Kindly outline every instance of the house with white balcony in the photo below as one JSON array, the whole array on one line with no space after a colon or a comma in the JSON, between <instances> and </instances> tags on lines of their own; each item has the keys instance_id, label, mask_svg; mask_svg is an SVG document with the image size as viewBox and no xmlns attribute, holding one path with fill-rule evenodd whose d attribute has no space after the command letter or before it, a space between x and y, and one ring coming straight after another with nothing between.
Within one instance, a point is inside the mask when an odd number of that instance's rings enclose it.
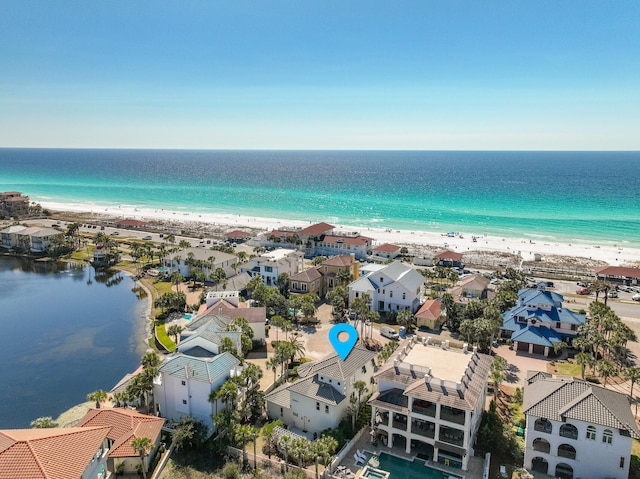
<instances>
[{"instance_id":1,"label":"house with white balcony","mask_svg":"<svg viewBox=\"0 0 640 479\"><path fill-rule=\"evenodd\" d=\"M193 247L178 251L169 256L162 259L161 264L162 267L171 271L179 271L184 277L189 277L191 265L193 261L199 261L203 265L202 271L209 279L211 274L219 268L223 269L227 277L233 277L236 273L236 266L239 258L235 255L205 248Z\"/></svg>"},{"instance_id":2,"label":"house with white balcony","mask_svg":"<svg viewBox=\"0 0 640 479\"><path fill-rule=\"evenodd\" d=\"M542 285L537 288L528 288L518 291L518 304L510 310L504 313L500 336L512 340L516 351L522 351L548 356L552 350L555 343L564 342L570 346L577 335L578 327L586 322L586 316L563 307L563 296L555 292L548 291Z\"/></svg>"},{"instance_id":3,"label":"house with white balcony","mask_svg":"<svg viewBox=\"0 0 640 479\"><path fill-rule=\"evenodd\" d=\"M260 276L267 286L274 287L280 274L285 273L289 276L299 273L303 268L304 254L299 251L280 248L263 254L257 257L253 258L248 262L240 266L240 271L248 273L252 277Z\"/></svg>"},{"instance_id":4,"label":"house with white balcony","mask_svg":"<svg viewBox=\"0 0 640 479\"><path fill-rule=\"evenodd\" d=\"M529 372L524 390L523 411L526 416L525 450L524 465L525 469L563 479L597 478L625 479L629 477L630 458L633 439L640 439L640 434L627 396L618 392L603 388L574 377L558 377L542 372Z\"/></svg>"},{"instance_id":5,"label":"house with white balcony","mask_svg":"<svg viewBox=\"0 0 640 479\"><path fill-rule=\"evenodd\" d=\"M484 408L487 391L487 381L492 357L468 349L466 343L462 350L450 349L447 342L437 345L432 344L430 336L421 341L416 338L401 343L396 354L387 361L374 376L379 390L368 400L372 408L372 427L378 439L390 449L397 448L402 452L426 460L431 460L446 466L467 470L469 461L474 454L473 448Z\"/></svg>"},{"instance_id":6,"label":"house with white balcony","mask_svg":"<svg viewBox=\"0 0 640 479\"><path fill-rule=\"evenodd\" d=\"M385 267L357 279L348 285L350 304L357 298L366 293L372 299L370 309L381 312L398 312L405 309L415 313L420 306L420 296L421 288L424 283L424 277L414 269L397 260Z\"/></svg>"},{"instance_id":7,"label":"house with white balcony","mask_svg":"<svg viewBox=\"0 0 640 479\"><path fill-rule=\"evenodd\" d=\"M337 427L346 416L351 397L357 395L354 383L362 380L371 392L376 353L357 344L343 362L335 352L321 360L303 364L298 367L299 380L292 383L285 383L266 395L267 413L271 420L281 419L288 427L319 435L324 429ZM365 391L361 396L362 400L369 393Z\"/></svg>"}]
</instances>

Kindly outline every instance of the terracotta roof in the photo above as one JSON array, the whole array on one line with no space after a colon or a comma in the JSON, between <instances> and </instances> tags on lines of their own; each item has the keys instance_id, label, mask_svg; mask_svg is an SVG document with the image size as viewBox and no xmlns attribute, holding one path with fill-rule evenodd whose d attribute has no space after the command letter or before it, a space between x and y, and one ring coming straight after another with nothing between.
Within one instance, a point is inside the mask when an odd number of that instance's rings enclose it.
<instances>
[{"instance_id":1,"label":"terracotta roof","mask_svg":"<svg viewBox=\"0 0 640 479\"><path fill-rule=\"evenodd\" d=\"M298 232L299 235L310 235L308 236L320 235L334 229L335 226L322 222L307 227L303 229Z\"/></svg>"},{"instance_id":2,"label":"terracotta roof","mask_svg":"<svg viewBox=\"0 0 640 479\"><path fill-rule=\"evenodd\" d=\"M596 275L601 276L610 276L632 278L640 279L640 268L625 267L613 266L606 266L604 267L596 268L595 271Z\"/></svg>"},{"instance_id":3,"label":"terracotta roof","mask_svg":"<svg viewBox=\"0 0 640 479\"><path fill-rule=\"evenodd\" d=\"M110 431L110 427L86 427L0 430L0 479L58 479L79 478L95 456Z\"/></svg>"},{"instance_id":4,"label":"terracotta roof","mask_svg":"<svg viewBox=\"0 0 640 479\"><path fill-rule=\"evenodd\" d=\"M354 262L353 257L349 255L337 255L333 256L322 262L322 265L331 266L338 266L342 267L347 266L351 266Z\"/></svg>"},{"instance_id":5,"label":"terracotta roof","mask_svg":"<svg viewBox=\"0 0 640 479\"><path fill-rule=\"evenodd\" d=\"M459 280L458 285L464 289L468 289L481 291L487 288L490 283L490 280L484 276L480 274L474 274Z\"/></svg>"},{"instance_id":6,"label":"terracotta roof","mask_svg":"<svg viewBox=\"0 0 640 479\"><path fill-rule=\"evenodd\" d=\"M251 233L239 230L235 230L225 233L225 237L234 238L244 238L251 237Z\"/></svg>"},{"instance_id":7,"label":"terracotta roof","mask_svg":"<svg viewBox=\"0 0 640 479\"><path fill-rule=\"evenodd\" d=\"M372 251L377 252L392 253L397 252L402 248L399 246L387 243L378 246L373 248Z\"/></svg>"},{"instance_id":8,"label":"terracotta roof","mask_svg":"<svg viewBox=\"0 0 640 479\"><path fill-rule=\"evenodd\" d=\"M117 222L118 225L123 226L139 227L147 225L147 222L141 220L131 219L124 219L126 220L121 220Z\"/></svg>"},{"instance_id":9,"label":"terracotta roof","mask_svg":"<svg viewBox=\"0 0 640 479\"><path fill-rule=\"evenodd\" d=\"M247 303L239 303L243 305L237 307L224 300L221 300L210 307L203 312L202 313L198 312L198 321L203 317L211 315L220 316L232 320L241 317L246 319L248 323L264 323L266 320L266 307L248 307L244 305Z\"/></svg>"},{"instance_id":10,"label":"terracotta roof","mask_svg":"<svg viewBox=\"0 0 640 479\"><path fill-rule=\"evenodd\" d=\"M463 258L463 254L462 253L458 253L448 250L444 250L439 252L434 255L434 258L444 259L448 259L452 260L457 261L461 260Z\"/></svg>"},{"instance_id":11,"label":"terracotta roof","mask_svg":"<svg viewBox=\"0 0 640 479\"><path fill-rule=\"evenodd\" d=\"M138 453L131 447L131 442L136 438L145 437L150 438L154 444L160 434L165 421L163 418L145 415L141 414L136 411L124 408L115 408L99 409L93 408L87 412L77 425L82 426L110 426L111 428L107 437L114 442L109 453L109 457L139 457Z\"/></svg>"},{"instance_id":12,"label":"terracotta roof","mask_svg":"<svg viewBox=\"0 0 640 479\"><path fill-rule=\"evenodd\" d=\"M528 373L527 383L524 389L523 412L528 415L564 422L571 419L584 422L628 431L632 437L638 439L640 434L630 407L628 397L621 393L597 386L577 378Z\"/></svg>"},{"instance_id":13,"label":"terracotta roof","mask_svg":"<svg viewBox=\"0 0 640 479\"><path fill-rule=\"evenodd\" d=\"M439 318L442 313L442 309L441 304L439 300L427 300L422 306L415 315L415 316L419 318L423 318L429 320L434 320Z\"/></svg>"},{"instance_id":14,"label":"terracotta roof","mask_svg":"<svg viewBox=\"0 0 640 479\"><path fill-rule=\"evenodd\" d=\"M343 236L325 235L320 242L325 243L341 243L343 244L360 246L368 244L372 241L372 239L364 236L357 236L355 237Z\"/></svg>"}]
</instances>

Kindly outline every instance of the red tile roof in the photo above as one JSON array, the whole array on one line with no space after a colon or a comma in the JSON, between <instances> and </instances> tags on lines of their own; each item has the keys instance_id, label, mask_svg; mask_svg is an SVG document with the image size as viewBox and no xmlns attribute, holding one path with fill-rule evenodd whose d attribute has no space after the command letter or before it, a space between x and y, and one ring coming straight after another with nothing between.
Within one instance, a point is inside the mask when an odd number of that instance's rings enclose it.
<instances>
[{"instance_id":1,"label":"red tile roof","mask_svg":"<svg viewBox=\"0 0 640 479\"><path fill-rule=\"evenodd\" d=\"M343 267L350 266L354 263L354 258L350 255L337 255L333 256L322 262L322 265Z\"/></svg>"},{"instance_id":2,"label":"red tile roof","mask_svg":"<svg viewBox=\"0 0 640 479\"><path fill-rule=\"evenodd\" d=\"M141 437L148 437L155 443L160 433L165 420L162 418L141 414L136 411L124 408L119 408L97 409L93 408L87 412L77 425L82 426L111 426L111 430L107 437L114 441L108 457L138 457L138 454L131 445L133 439Z\"/></svg>"},{"instance_id":3,"label":"red tile roof","mask_svg":"<svg viewBox=\"0 0 640 479\"><path fill-rule=\"evenodd\" d=\"M298 234L301 235L317 236L332 230L336 227L322 222L322 223L318 223L307 227L299 231Z\"/></svg>"},{"instance_id":4,"label":"red tile roof","mask_svg":"<svg viewBox=\"0 0 640 479\"><path fill-rule=\"evenodd\" d=\"M354 245L359 246L369 244L373 239L363 236L350 237L346 236L341 236L325 235L322 239L322 243L326 244L329 243L340 243L350 245Z\"/></svg>"},{"instance_id":5,"label":"red tile roof","mask_svg":"<svg viewBox=\"0 0 640 479\"><path fill-rule=\"evenodd\" d=\"M225 237L232 238L237 238L241 239L249 237L251 237L251 233L246 232L241 230L234 230L229 232L225 233Z\"/></svg>"},{"instance_id":6,"label":"red tile roof","mask_svg":"<svg viewBox=\"0 0 640 479\"><path fill-rule=\"evenodd\" d=\"M312 282L321 278L322 276L317 267L312 267L295 274L291 275L289 278L290 281L299 281L303 282L308 283Z\"/></svg>"},{"instance_id":7,"label":"red tile roof","mask_svg":"<svg viewBox=\"0 0 640 479\"><path fill-rule=\"evenodd\" d=\"M463 258L463 254L462 253L458 253L448 250L444 250L440 252L439 252L434 255L434 258L445 259L453 260L455 261L459 261Z\"/></svg>"},{"instance_id":8,"label":"red tile roof","mask_svg":"<svg viewBox=\"0 0 640 479\"><path fill-rule=\"evenodd\" d=\"M0 430L0 479L60 479L79 478L88 466L110 431L110 427L74 427L72 428L59 428Z\"/></svg>"},{"instance_id":9,"label":"red tile roof","mask_svg":"<svg viewBox=\"0 0 640 479\"><path fill-rule=\"evenodd\" d=\"M627 267L609 266L601 267L595 269L596 275L603 276L610 276L632 278L640 279L640 269L638 268Z\"/></svg>"},{"instance_id":10,"label":"red tile roof","mask_svg":"<svg viewBox=\"0 0 640 479\"><path fill-rule=\"evenodd\" d=\"M434 320L439 318L442 312L441 304L439 300L427 300L422 306L415 315L415 316L419 318L423 318L429 320Z\"/></svg>"},{"instance_id":11,"label":"red tile roof","mask_svg":"<svg viewBox=\"0 0 640 479\"><path fill-rule=\"evenodd\" d=\"M139 220L133 219L126 219L117 222L118 226L122 226L139 227L147 225L147 222Z\"/></svg>"},{"instance_id":12,"label":"red tile roof","mask_svg":"<svg viewBox=\"0 0 640 479\"><path fill-rule=\"evenodd\" d=\"M387 243L383 244L376 247L372 249L375 252L392 253L397 252L402 248L399 246Z\"/></svg>"},{"instance_id":13,"label":"red tile roof","mask_svg":"<svg viewBox=\"0 0 640 479\"><path fill-rule=\"evenodd\" d=\"M264 323L266 320L266 307L249 307L244 303L239 303L238 307L224 300L220 300L209 307L204 309L201 307L198 312L199 317L210 315L217 315L233 319L239 318L241 317L247 320L248 323Z\"/></svg>"}]
</instances>

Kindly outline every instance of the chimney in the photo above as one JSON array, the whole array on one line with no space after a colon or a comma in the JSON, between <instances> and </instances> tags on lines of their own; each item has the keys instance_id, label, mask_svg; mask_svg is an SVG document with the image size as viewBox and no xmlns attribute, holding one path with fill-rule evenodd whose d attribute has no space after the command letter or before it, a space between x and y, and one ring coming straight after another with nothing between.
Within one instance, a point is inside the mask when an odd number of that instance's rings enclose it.
<instances>
[{"instance_id":1,"label":"chimney","mask_svg":"<svg viewBox=\"0 0 640 479\"><path fill-rule=\"evenodd\" d=\"M399 364L399 360L398 359L394 359L394 368L398 368Z\"/></svg>"},{"instance_id":2,"label":"chimney","mask_svg":"<svg viewBox=\"0 0 640 479\"><path fill-rule=\"evenodd\" d=\"M464 354L465 352L465 355L468 351L468 343L463 343L463 347L462 349Z\"/></svg>"},{"instance_id":3,"label":"chimney","mask_svg":"<svg viewBox=\"0 0 640 479\"><path fill-rule=\"evenodd\" d=\"M411 363L409 365L409 370L412 371L414 370L414 365L415 364Z\"/></svg>"},{"instance_id":4,"label":"chimney","mask_svg":"<svg viewBox=\"0 0 640 479\"><path fill-rule=\"evenodd\" d=\"M426 385L430 385L431 379L431 375L429 374L425 374L424 378L425 382Z\"/></svg>"}]
</instances>

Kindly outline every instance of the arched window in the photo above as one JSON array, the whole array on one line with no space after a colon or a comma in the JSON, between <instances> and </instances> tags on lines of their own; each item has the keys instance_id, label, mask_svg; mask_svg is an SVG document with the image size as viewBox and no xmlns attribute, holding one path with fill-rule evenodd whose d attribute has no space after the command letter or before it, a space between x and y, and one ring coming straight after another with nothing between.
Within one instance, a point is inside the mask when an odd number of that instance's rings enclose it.
<instances>
[{"instance_id":1,"label":"arched window","mask_svg":"<svg viewBox=\"0 0 640 479\"><path fill-rule=\"evenodd\" d=\"M549 453L550 451L550 443L546 440L541 438L537 438L533 440L532 447L534 451L542 452L545 453Z\"/></svg>"},{"instance_id":2,"label":"arched window","mask_svg":"<svg viewBox=\"0 0 640 479\"><path fill-rule=\"evenodd\" d=\"M603 433L603 437L602 440L603 442L608 444L612 444L613 434L613 432L609 429L605 429Z\"/></svg>"},{"instance_id":3,"label":"arched window","mask_svg":"<svg viewBox=\"0 0 640 479\"><path fill-rule=\"evenodd\" d=\"M573 468L570 466L566 464L561 463L556 466L555 476L558 478L563 479L573 479Z\"/></svg>"},{"instance_id":4,"label":"arched window","mask_svg":"<svg viewBox=\"0 0 640 479\"><path fill-rule=\"evenodd\" d=\"M558 450L557 454L559 457L563 457L571 459L575 459L576 457L576 451L574 447L568 444L560 444L562 445L558 446Z\"/></svg>"},{"instance_id":5,"label":"arched window","mask_svg":"<svg viewBox=\"0 0 640 479\"><path fill-rule=\"evenodd\" d=\"M577 439L578 437L578 431L577 429L574 425L570 424L562 424L560 427L560 436L572 439Z\"/></svg>"},{"instance_id":6,"label":"arched window","mask_svg":"<svg viewBox=\"0 0 640 479\"><path fill-rule=\"evenodd\" d=\"M594 426L588 426L587 428L586 437L587 439L594 440L596 439L596 430Z\"/></svg>"},{"instance_id":7,"label":"arched window","mask_svg":"<svg viewBox=\"0 0 640 479\"><path fill-rule=\"evenodd\" d=\"M547 419L543 418L540 418L535 421L534 426L534 430L537 431L546 433L551 434L552 432L552 427L551 422Z\"/></svg>"}]
</instances>

